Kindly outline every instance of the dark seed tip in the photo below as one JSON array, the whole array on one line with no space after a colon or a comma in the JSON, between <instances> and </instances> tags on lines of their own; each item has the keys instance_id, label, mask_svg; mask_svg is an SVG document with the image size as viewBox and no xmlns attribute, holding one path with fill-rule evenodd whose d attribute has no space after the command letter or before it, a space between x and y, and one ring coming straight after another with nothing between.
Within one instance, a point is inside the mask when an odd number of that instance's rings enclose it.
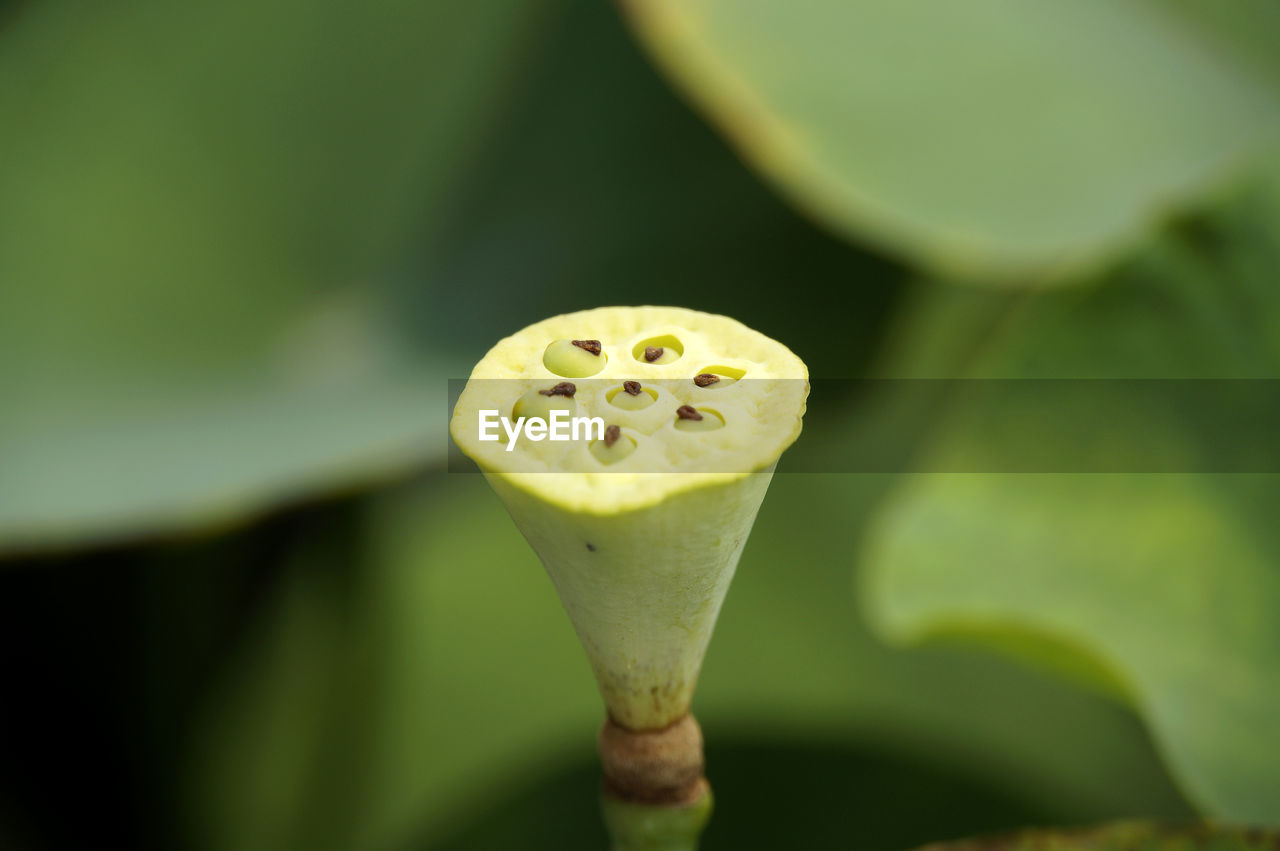
<instances>
[{"instance_id":1,"label":"dark seed tip","mask_svg":"<svg viewBox=\"0 0 1280 851\"><path fill-rule=\"evenodd\" d=\"M693 407L688 405L682 405L676 409L677 419L699 421L703 419L703 415Z\"/></svg>"},{"instance_id":2,"label":"dark seed tip","mask_svg":"<svg viewBox=\"0 0 1280 851\"><path fill-rule=\"evenodd\" d=\"M694 383L700 387L706 387L719 381L720 379L718 375L707 373L697 375L694 379Z\"/></svg>"},{"instance_id":3,"label":"dark seed tip","mask_svg":"<svg viewBox=\"0 0 1280 851\"><path fill-rule=\"evenodd\" d=\"M646 346L644 353L644 357L646 361L651 363L661 358L664 352L664 347Z\"/></svg>"},{"instance_id":4,"label":"dark seed tip","mask_svg":"<svg viewBox=\"0 0 1280 851\"><path fill-rule=\"evenodd\" d=\"M639 395L641 391L641 384L637 381L632 380L623 382L623 387L626 393L633 396Z\"/></svg>"},{"instance_id":5,"label":"dark seed tip","mask_svg":"<svg viewBox=\"0 0 1280 851\"><path fill-rule=\"evenodd\" d=\"M572 340L572 345L576 346L594 355L598 356L601 351L601 341L592 339L590 340Z\"/></svg>"},{"instance_id":6,"label":"dark seed tip","mask_svg":"<svg viewBox=\"0 0 1280 851\"><path fill-rule=\"evenodd\" d=\"M586 541L586 549L591 552L596 552L596 547L591 543Z\"/></svg>"},{"instance_id":7,"label":"dark seed tip","mask_svg":"<svg viewBox=\"0 0 1280 851\"><path fill-rule=\"evenodd\" d=\"M576 393L576 386L571 382L560 382L550 388L539 391L541 395L550 396L562 396L572 398Z\"/></svg>"},{"instance_id":8,"label":"dark seed tip","mask_svg":"<svg viewBox=\"0 0 1280 851\"><path fill-rule=\"evenodd\" d=\"M604 435L604 443L607 448L612 447L620 437L620 427L616 425L611 425L606 428Z\"/></svg>"}]
</instances>

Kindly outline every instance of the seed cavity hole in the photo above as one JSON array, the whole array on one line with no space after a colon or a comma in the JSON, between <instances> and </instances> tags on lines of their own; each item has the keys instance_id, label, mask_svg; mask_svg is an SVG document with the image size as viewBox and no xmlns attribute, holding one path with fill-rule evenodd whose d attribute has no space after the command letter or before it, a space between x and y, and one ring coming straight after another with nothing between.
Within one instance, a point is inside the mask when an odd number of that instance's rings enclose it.
<instances>
[{"instance_id":1,"label":"seed cavity hole","mask_svg":"<svg viewBox=\"0 0 1280 851\"><path fill-rule=\"evenodd\" d=\"M734 383L745 376L746 370L739 368L721 365L711 365L700 371L693 380L696 386L706 389L719 389Z\"/></svg>"},{"instance_id":2,"label":"seed cavity hole","mask_svg":"<svg viewBox=\"0 0 1280 851\"><path fill-rule=\"evenodd\" d=\"M676 362L683 354L684 350L682 342L676 337L672 335L661 335L644 340L636 344L632 352L635 360L642 363L661 365Z\"/></svg>"},{"instance_id":3,"label":"seed cavity hole","mask_svg":"<svg viewBox=\"0 0 1280 851\"><path fill-rule=\"evenodd\" d=\"M551 342L545 349L543 355L543 364L551 373L568 378L585 378L599 373L607 365L608 356L603 350L599 340L591 339L561 339Z\"/></svg>"},{"instance_id":4,"label":"seed cavity hole","mask_svg":"<svg viewBox=\"0 0 1280 851\"><path fill-rule=\"evenodd\" d=\"M626 382L626 384L634 384L636 391L633 395L625 385L612 388L606 392L606 400L615 407L623 410L634 411L642 410L649 407L657 401L658 397L657 391L651 388L642 386L637 382Z\"/></svg>"},{"instance_id":5,"label":"seed cavity hole","mask_svg":"<svg viewBox=\"0 0 1280 851\"><path fill-rule=\"evenodd\" d=\"M710 408L684 405L677 409L674 426L677 430L695 432L716 430L725 426L725 420L720 413Z\"/></svg>"}]
</instances>

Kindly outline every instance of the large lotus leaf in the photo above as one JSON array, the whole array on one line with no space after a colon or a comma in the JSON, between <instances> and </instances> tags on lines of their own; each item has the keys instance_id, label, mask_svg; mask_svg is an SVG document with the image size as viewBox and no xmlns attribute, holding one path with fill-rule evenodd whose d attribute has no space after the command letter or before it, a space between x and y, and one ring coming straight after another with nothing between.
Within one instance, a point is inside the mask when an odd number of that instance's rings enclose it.
<instances>
[{"instance_id":1,"label":"large lotus leaf","mask_svg":"<svg viewBox=\"0 0 1280 851\"><path fill-rule=\"evenodd\" d=\"M1221 3L1210 0L983 0L961 3L907 3L884 0L630 0L625 5L640 36L674 80L732 141L741 154L799 206L847 237L874 240L937 271L1004 283L1053 278L1121 252L1158 219L1241 170L1246 159L1274 141L1280 115L1280 8L1268 0Z\"/></svg>"},{"instance_id":2,"label":"large lotus leaf","mask_svg":"<svg viewBox=\"0 0 1280 851\"><path fill-rule=\"evenodd\" d=\"M20 4L0 22L0 504L0 550L61 545L228 519L282 498L357 481L444 453L443 382L462 362L408 332L385 283L414 232L435 226L515 67L535 2L434 4L389 0L360 4L291 0L190 4L145 0L90 7L56 1Z\"/></svg>"},{"instance_id":3,"label":"large lotus leaf","mask_svg":"<svg viewBox=\"0 0 1280 851\"><path fill-rule=\"evenodd\" d=\"M1280 501L1280 477L1263 472L1179 472L1203 450L1203 436L1187 433L1185 419L1136 410L1111 429L1145 436L1168 465L1163 474L1075 473L1068 458L1059 474L915 475L889 501L868 543L866 577L876 618L891 636L968 635L1060 668L1072 654L1091 660L1066 667L1121 690L1148 722L1159 748L1191 797L1212 815L1250 822L1280 822L1280 628L1280 540L1273 509ZM1176 382L1178 376L1275 379L1280 372L1280 292L1273 281L1280 255L1276 197L1258 193L1239 199L1214 217L1182 226L1102 288L1024 298L1002 317L960 370L976 377L1159 377ZM935 446L924 456L944 471L957 459L981 462L991 448L1044 441L1046 424L1032 409L973 410L962 397L938 420ZM928 312L913 341L925 349L944 325L945 311ZM1229 410L1213 442L1228 445L1236 438ZM1255 382L1261 393L1274 393L1275 383Z\"/></svg>"}]
</instances>

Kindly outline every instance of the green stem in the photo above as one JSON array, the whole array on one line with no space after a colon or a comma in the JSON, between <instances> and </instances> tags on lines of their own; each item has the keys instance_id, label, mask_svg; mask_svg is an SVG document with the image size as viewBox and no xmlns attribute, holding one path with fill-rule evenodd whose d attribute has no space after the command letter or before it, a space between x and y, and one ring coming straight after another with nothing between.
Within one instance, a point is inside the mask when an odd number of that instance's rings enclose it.
<instances>
[{"instance_id":1,"label":"green stem","mask_svg":"<svg viewBox=\"0 0 1280 851\"><path fill-rule=\"evenodd\" d=\"M712 798L710 787L703 783L703 794L690 805L654 805L622 801L607 793L602 796L602 809L604 820L612 839L612 851L697 851L699 837L711 814Z\"/></svg>"}]
</instances>

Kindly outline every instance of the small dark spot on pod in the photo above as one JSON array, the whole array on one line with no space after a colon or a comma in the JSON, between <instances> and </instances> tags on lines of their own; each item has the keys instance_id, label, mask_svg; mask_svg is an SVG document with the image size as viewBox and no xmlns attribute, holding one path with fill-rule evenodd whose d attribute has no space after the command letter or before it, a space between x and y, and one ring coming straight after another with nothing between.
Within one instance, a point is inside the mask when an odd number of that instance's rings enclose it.
<instances>
[{"instance_id":1,"label":"small dark spot on pod","mask_svg":"<svg viewBox=\"0 0 1280 851\"><path fill-rule=\"evenodd\" d=\"M600 340L572 340L572 345L580 348L594 355L598 356L602 349Z\"/></svg>"},{"instance_id":2,"label":"small dark spot on pod","mask_svg":"<svg viewBox=\"0 0 1280 851\"><path fill-rule=\"evenodd\" d=\"M706 387L719 381L721 379L717 375L709 373L698 374L694 379L694 383L699 387Z\"/></svg>"},{"instance_id":3,"label":"small dark spot on pod","mask_svg":"<svg viewBox=\"0 0 1280 851\"><path fill-rule=\"evenodd\" d=\"M604 443L606 447L612 447L620 437L620 427L616 425L609 425L604 432Z\"/></svg>"},{"instance_id":4,"label":"small dark spot on pod","mask_svg":"<svg viewBox=\"0 0 1280 851\"><path fill-rule=\"evenodd\" d=\"M657 360L663 356L664 351L664 347L646 346L644 353L644 357L646 361L651 363Z\"/></svg>"},{"instance_id":5,"label":"small dark spot on pod","mask_svg":"<svg viewBox=\"0 0 1280 851\"><path fill-rule=\"evenodd\" d=\"M688 420L693 420L697 421L703 419L703 415L693 407L688 405L682 405L676 409L677 419Z\"/></svg>"},{"instance_id":6,"label":"small dark spot on pod","mask_svg":"<svg viewBox=\"0 0 1280 851\"><path fill-rule=\"evenodd\" d=\"M596 547L591 543L586 541L586 549L591 552L596 552Z\"/></svg>"},{"instance_id":7,"label":"small dark spot on pod","mask_svg":"<svg viewBox=\"0 0 1280 851\"><path fill-rule=\"evenodd\" d=\"M641 384L637 381L632 380L623 382L623 387L626 393L632 396L638 396L641 391Z\"/></svg>"}]
</instances>

